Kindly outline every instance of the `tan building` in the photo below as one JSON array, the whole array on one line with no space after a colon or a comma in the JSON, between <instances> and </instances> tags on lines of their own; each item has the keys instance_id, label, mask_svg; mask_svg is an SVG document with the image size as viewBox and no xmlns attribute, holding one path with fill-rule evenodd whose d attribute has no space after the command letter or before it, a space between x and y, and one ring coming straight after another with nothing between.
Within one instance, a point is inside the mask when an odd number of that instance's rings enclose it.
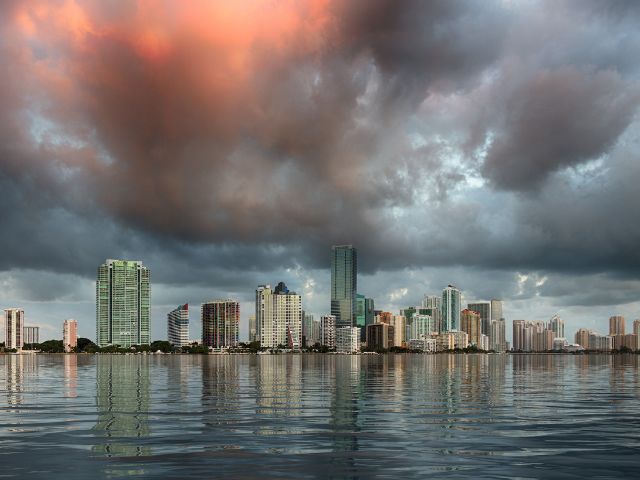
<instances>
[{"instance_id":1,"label":"tan building","mask_svg":"<svg viewBox=\"0 0 640 480\"><path fill-rule=\"evenodd\" d=\"M555 336L554 331L549 329L545 329L541 331L536 331L533 336L532 352L544 352L548 351L553 350L553 343Z\"/></svg>"},{"instance_id":2,"label":"tan building","mask_svg":"<svg viewBox=\"0 0 640 480\"><path fill-rule=\"evenodd\" d=\"M77 347L77 321L74 319L66 319L63 324L63 341L64 351L68 353Z\"/></svg>"},{"instance_id":3,"label":"tan building","mask_svg":"<svg viewBox=\"0 0 640 480\"><path fill-rule=\"evenodd\" d=\"M455 346L454 337L452 332L448 332L446 333L442 333L436 336L436 351L444 351L453 350Z\"/></svg>"},{"instance_id":4,"label":"tan building","mask_svg":"<svg viewBox=\"0 0 640 480\"><path fill-rule=\"evenodd\" d=\"M581 346L586 350L590 350L589 341L591 331L584 328L579 328L575 335L575 343Z\"/></svg>"},{"instance_id":5,"label":"tan building","mask_svg":"<svg viewBox=\"0 0 640 480\"><path fill-rule=\"evenodd\" d=\"M467 333L469 337L469 343L480 347L481 345L480 336L482 333L481 313L468 309L466 309L461 312L461 330Z\"/></svg>"},{"instance_id":6,"label":"tan building","mask_svg":"<svg viewBox=\"0 0 640 480\"><path fill-rule=\"evenodd\" d=\"M381 312L380 314L376 315L375 319L375 323L383 323L385 324L392 325L392 322L393 314L389 312Z\"/></svg>"},{"instance_id":7,"label":"tan building","mask_svg":"<svg viewBox=\"0 0 640 480\"><path fill-rule=\"evenodd\" d=\"M627 334L622 336L621 346L629 349L635 351L640 350L638 341L640 337L635 334Z\"/></svg>"},{"instance_id":8,"label":"tan building","mask_svg":"<svg viewBox=\"0 0 640 480\"><path fill-rule=\"evenodd\" d=\"M462 349L469 346L469 336L466 332L462 331L454 331L449 333L453 336L454 348Z\"/></svg>"},{"instance_id":9,"label":"tan building","mask_svg":"<svg viewBox=\"0 0 640 480\"><path fill-rule=\"evenodd\" d=\"M612 316L609 320L609 335L625 335L625 318L622 316Z\"/></svg>"},{"instance_id":10,"label":"tan building","mask_svg":"<svg viewBox=\"0 0 640 480\"><path fill-rule=\"evenodd\" d=\"M404 346L406 343L406 320L405 316L401 315L392 315L392 324L394 328L394 346Z\"/></svg>"},{"instance_id":11,"label":"tan building","mask_svg":"<svg viewBox=\"0 0 640 480\"><path fill-rule=\"evenodd\" d=\"M377 323L366 326L366 339L367 347L372 350L387 349L394 346L394 340L395 334L393 326L386 323Z\"/></svg>"},{"instance_id":12,"label":"tan building","mask_svg":"<svg viewBox=\"0 0 640 480\"><path fill-rule=\"evenodd\" d=\"M638 320L634 320L633 325L633 333L639 336L640 338L640 319L636 319Z\"/></svg>"}]
</instances>

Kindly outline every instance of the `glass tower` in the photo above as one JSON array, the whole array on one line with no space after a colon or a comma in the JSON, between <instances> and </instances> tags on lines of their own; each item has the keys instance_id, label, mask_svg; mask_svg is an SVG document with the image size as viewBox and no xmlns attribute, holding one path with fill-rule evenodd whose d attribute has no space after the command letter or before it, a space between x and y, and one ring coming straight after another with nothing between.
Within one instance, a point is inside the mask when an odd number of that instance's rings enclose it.
<instances>
[{"instance_id":1,"label":"glass tower","mask_svg":"<svg viewBox=\"0 0 640 480\"><path fill-rule=\"evenodd\" d=\"M356 326L357 266L357 250L351 245L332 246L331 271L331 314L336 317L336 327L349 326Z\"/></svg>"},{"instance_id":2,"label":"glass tower","mask_svg":"<svg viewBox=\"0 0 640 480\"><path fill-rule=\"evenodd\" d=\"M459 331L460 329L461 296L461 292L454 285L449 285L443 290L442 299L442 310L441 327L443 332Z\"/></svg>"},{"instance_id":3,"label":"glass tower","mask_svg":"<svg viewBox=\"0 0 640 480\"><path fill-rule=\"evenodd\" d=\"M96 336L98 346L117 345L125 348L135 345L150 344L150 273L148 268L144 266L141 261L116 260L109 259L98 267L96 286Z\"/></svg>"}]
</instances>

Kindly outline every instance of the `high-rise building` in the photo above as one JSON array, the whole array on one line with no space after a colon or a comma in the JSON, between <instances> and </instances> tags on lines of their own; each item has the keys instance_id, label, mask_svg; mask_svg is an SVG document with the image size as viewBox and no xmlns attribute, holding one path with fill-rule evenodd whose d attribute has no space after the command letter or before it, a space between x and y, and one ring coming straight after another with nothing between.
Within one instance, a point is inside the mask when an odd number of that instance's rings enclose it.
<instances>
[{"instance_id":1,"label":"high-rise building","mask_svg":"<svg viewBox=\"0 0 640 480\"><path fill-rule=\"evenodd\" d=\"M491 333L489 341L490 345L490 349L494 350L496 352L501 353L506 351L505 324L504 318L497 320L491 320Z\"/></svg>"},{"instance_id":2,"label":"high-rise building","mask_svg":"<svg viewBox=\"0 0 640 480\"><path fill-rule=\"evenodd\" d=\"M248 319L249 327L249 342L252 342L259 341L257 334L257 327L256 316L254 315L250 315Z\"/></svg>"},{"instance_id":3,"label":"high-rise building","mask_svg":"<svg viewBox=\"0 0 640 480\"><path fill-rule=\"evenodd\" d=\"M361 294L356 294L356 305L355 326L364 330L366 322L366 300L365 296Z\"/></svg>"},{"instance_id":4,"label":"high-rise building","mask_svg":"<svg viewBox=\"0 0 640 480\"><path fill-rule=\"evenodd\" d=\"M375 323L375 306L374 299L370 298L365 298L365 325L370 325L374 323Z\"/></svg>"},{"instance_id":5,"label":"high-rise building","mask_svg":"<svg viewBox=\"0 0 640 480\"><path fill-rule=\"evenodd\" d=\"M314 316L310 314L303 314L302 332L303 342L304 346L311 346L320 341L319 335L317 335L318 330L316 327L317 321L315 321Z\"/></svg>"},{"instance_id":6,"label":"high-rise building","mask_svg":"<svg viewBox=\"0 0 640 480\"><path fill-rule=\"evenodd\" d=\"M68 353L77 347L77 321L74 319L68 319L64 320L63 327L63 343L64 351Z\"/></svg>"},{"instance_id":7,"label":"high-rise building","mask_svg":"<svg viewBox=\"0 0 640 480\"><path fill-rule=\"evenodd\" d=\"M462 298L461 291L452 285L448 285L443 291L442 298L442 332L449 332L460 330L460 317Z\"/></svg>"},{"instance_id":8,"label":"high-rise building","mask_svg":"<svg viewBox=\"0 0 640 480\"><path fill-rule=\"evenodd\" d=\"M558 315L554 315L549 322L548 329L554 332L554 338L565 338L565 329L564 322Z\"/></svg>"},{"instance_id":9,"label":"high-rise building","mask_svg":"<svg viewBox=\"0 0 640 480\"><path fill-rule=\"evenodd\" d=\"M189 346L189 307L187 303L183 305L180 305L167 314L167 336L168 342L177 347Z\"/></svg>"},{"instance_id":10,"label":"high-rise building","mask_svg":"<svg viewBox=\"0 0 640 480\"><path fill-rule=\"evenodd\" d=\"M490 335L491 308L491 301L478 301L467 305L467 309L478 313L480 317L481 325L481 333L485 335ZM473 340L469 340L473 343Z\"/></svg>"},{"instance_id":11,"label":"high-rise building","mask_svg":"<svg viewBox=\"0 0 640 480\"><path fill-rule=\"evenodd\" d=\"M145 345L150 343L150 270L139 261L119 260L109 259L98 267L96 286L96 336L98 346L117 345L121 347L129 347L133 345Z\"/></svg>"},{"instance_id":12,"label":"high-rise building","mask_svg":"<svg viewBox=\"0 0 640 480\"><path fill-rule=\"evenodd\" d=\"M344 326L354 326L356 319L357 272L357 250L351 245L340 245L332 247L331 270L331 314L336 317L336 323L337 327Z\"/></svg>"},{"instance_id":13,"label":"high-rise building","mask_svg":"<svg viewBox=\"0 0 640 480\"><path fill-rule=\"evenodd\" d=\"M444 331L441 324L442 298L438 296L425 295L422 302L423 313L431 316L435 324L436 331L440 332Z\"/></svg>"},{"instance_id":14,"label":"high-rise building","mask_svg":"<svg viewBox=\"0 0 640 480\"><path fill-rule=\"evenodd\" d=\"M480 313L469 309L466 309L461 312L461 325L460 330L466 332L469 336L469 343L478 347L481 347L480 336L482 334L481 325L481 318Z\"/></svg>"},{"instance_id":15,"label":"high-rise building","mask_svg":"<svg viewBox=\"0 0 640 480\"><path fill-rule=\"evenodd\" d=\"M411 331L410 340L417 339L431 335L437 332L437 328L433 319L430 315L417 314L413 316L413 321L411 327Z\"/></svg>"},{"instance_id":16,"label":"high-rise building","mask_svg":"<svg viewBox=\"0 0 640 480\"><path fill-rule=\"evenodd\" d=\"M336 352L341 353L347 353L349 354L358 352L360 349L360 328L356 327L340 327L336 329Z\"/></svg>"},{"instance_id":17,"label":"high-rise building","mask_svg":"<svg viewBox=\"0 0 640 480\"><path fill-rule=\"evenodd\" d=\"M592 333L589 329L581 328L576 331L575 337L575 343L581 346L586 350L590 350L589 339L591 333Z\"/></svg>"},{"instance_id":18,"label":"high-rise building","mask_svg":"<svg viewBox=\"0 0 640 480\"><path fill-rule=\"evenodd\" d=\"M26 326L26 324L23 328L23 333L24 339L23 344L26 345L39 344L39 326Z\"/></svg>"},{"instance_id":19,"label":"high-rise building","mask_svg":"<svg viewBox=\"0 0 640 480\"><path fill-rule=\"evenodd\" d=\"M490 319L493 320L499 320L504 318L503 313L503 304L502 300L496 299L490 299L490 310L491 314Z\"/></svg>"},{"instance_id":20,"label":"high-rise building","mask_svg":"<svg viewBox=\"0 0 640 480\"><path fill-rule=\"evenodd\" d=\"M612 316L609 320L609 335L625 335L625 318L622 316Z\"/></svg>"},{"instance_id":21,"label":"high-rise building","mask_svg":"<svg viewBox=\"0 0 640 480\"><path fill-rule=\"evenodd\" d=\"M208 302L201 304L202 342L206 347L221 348L234 347L238 345L240 312L239 302L228 299L226 300L217 300Z\"/></svg>"},{"instance_id":22,"label":"high-rise building","mask_svg":"<svg viewBox=\"0 0 640 480\"><path fill-rule=\"evenodd\" d=\"M394 345L400 347L404 346L406 339L406 318L402 315L393 315L391 319L391 323L394 327Z\"/></svg>"},{"instance_id":23,"label":"high-rise building","mask_svg":"<svg viewBox=\"0 0 640 480\"><path fill-rule=\"evenodd\" d=\"M5 347L11 349L22 349L24 342L24 334L23 330L24 326L24 310L19 308L9 308L4 310L5 316Z\"/></svg>"},{"instance_id":24,"label":"high-rise building","mask_svg":"<svg viewBox=\"0 0 640 480\"><path fill-rule=\"evenodd\" d=\"M394 346L394 340L395 334L393 326L387 323L375 323L365 327L367 328L366 341L368 349L375 350L387 349Z\"/></svg>"},{"instance_id":25,"label":"high-rise building","mask_svg":"<svg viewBox=\"0 0 640 480\"><path fill-rule=\"evenodd\" d=\"M525 320L513 320L513 335L512 339L513 345L513 350L517 352L518 351L525 351L525 328L526 324Z\"/></svg>"},{"instance_id":26,"label":"high-rise building","mask_svg":"<svg viewBox=\"0 0 640 480\"><path fill-rule=\"evenodd\" d=\"M636 319L633 323L633 333L639 336L640 338L640 319Z\"/></svg>"},{"instance_id":27,"label":"high-rise building","mask_svg":"<svg viewBox=\"0 0 640 480\"><path fill-rule=\"evenodd\" d=\"M320 344L326 346L333 349L336 345L336 317L333 315L325 315L320 317Z\"/></svg>"},{"instance_id":28,"label":"high-rise building","mask_svg":"<svg viewBox=\"0 0 640 480\"><path fill-rule=\"evenodd\" d=\"M280 282L272 291L270 285L260 285L256 291L256 322L261 346L271 348L286 346L293 349L297 349L301 346L302 326L302 309L301 296L292 291L289 291L284 282Z\"/></svg>"}]
</instances>

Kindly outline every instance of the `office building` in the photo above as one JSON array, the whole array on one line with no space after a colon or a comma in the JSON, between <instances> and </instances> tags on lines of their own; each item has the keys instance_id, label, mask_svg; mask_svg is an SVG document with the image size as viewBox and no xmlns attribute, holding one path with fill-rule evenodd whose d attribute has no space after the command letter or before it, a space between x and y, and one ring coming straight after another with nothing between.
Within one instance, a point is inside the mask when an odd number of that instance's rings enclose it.
<instances>
[{"instance_id":1,"label":"office building","mask_svg":"<svg viewBox=\"0 0 640 480\"><path fill-rule=\"evenodd\" d=\"M102 347L110 345L115 345L126 348L135 345L148 345L150 341L150 270L140 261L119 260L109 259L98 267L96 286L96 336L98 346Z\"/></svg>"},{"instance_id":2,"label":"office building","mask_svg":"<svg viewBox=\"0 0 640 480\"><path fill-rule=\"evenodd\" d=\"M23 334L24 338L23 345L29 345L36 344L40 343L39 338L39 326L23 326Z\"/></svg>"},{"instance_id":3,"label":"office building","mask_svg":"<svg viewBox=\"0 0 640 480\"><path fill-rule=\"evenodd\" d=\"M350 354L358 352L360 349L360 328L356 327L340 327L336 329L336 352Z\"/></svg>"},{"instance_id":4,"label":"office building","mask_svg":"<svg viewBox=\"0 0 640 480\"><path fill-rule=\"evenodd\" d=\"M363 331L366 325L366 299L364 295L358 294L356 296L356 306L355 325Z\"/></svg>"},{"instance_id":5,"label":"office building","mask_svg":"<svg viewBox=\"0 0 640 480\"><path fill-rule=\"evenodd\" d=\"M374 323L375 323L375 308L374 299L370 298L365 298L365 327Z\"/></svg>"},{"instance_id":6,"label":"office building","mask_svg":"<svg viewBox=\"0 0 640 480\"><path fill-rule=\"evenodd\" d=\"M613 336L618 335L625 335L625 318L622 316L612 316L609 320L609 335Z\"/></svg>"},{"instance_id":7,"label":"office building","mask_svg":"<svg viewBox=\"0 0 640 480\"><path fill-rule=\"evenodd\" d=\"M292 291L289 291L284 282L280 282L272 291L270 285L260 285L256 291L256 320L261 346L271 348L282 346L294 349L300 348L302 332L302 309L301 296Z\"/></svg>"},{"instance_id":8,"label":"office building","mask_svg":"<svg viewBox=\"0 0 640 480\"><path fill-rule=\"evenodd\" d=\"M187 303L179 306L167 314L167 336L168 342L177 347L189 346L189 307Z\"/></svg>"},{"instance_id":9,"label":"office building","mask_svg":"<svg viewBox=\"0 0 640 480\"><path fill-rule=\"evenodd\" d=\"M479 348L481 347L480 336L482 334L481 325L481 317L479 313L470 309L466 309L461 312L461 331L466 332L469 336L469 343L478 347Z\"/></svg>"},{"instance_id":10,"label":"office building","mask_svg":"<svg viewBox=\"0 0 640 480\"><path fill-rule=\"evenodd\" d=\"M393 346L394 346L394 340L395 334L393 326L387 323L376 323L367 326L366 341L368 350L386 350Z\"/></svg>"},{"instance_id":11,"label":"office building","mask_svg":"<svg viewBox=\"0 0 640 480\"><path fill-rule=\"evenodd\" d=\"M394 328L394 345L400 347L404 346L406 341L406 318L402 315L392 315L391 320L391 324Z\"/></svg>"},{"instance_id":12,"label":"office building","mask_svg":"<svg viewBox=\"0 0 640 480\"><path fill-rule=\"evenodd\" d=\"M554 315L549 322L548 329L554 332L554 338L565 338L565 329L564 322L558 315Z\"/></svg>"},{"instance_id":13,"label":"office building","mask_svg":"<svg viewBox=\"0 0 640 480\"><path fill-rule=\"evenodd\" d=\"M64 320L63 327L63 343L64 351L68 353L73 351L77 346L77 321L74 319L68 319Z\"/></svg>"},{"instance_id":14,"label":"office building","mask_svg":"<svg viewBox=\"0 0 640 480\"><path fill-rule=\"evenodd\" d=\"M441 323L442 302L442 298L438 296L425 295L422 302L422 313L431 316L434 322L437 333L443 331Z\"/></svg>"},{"instance_id":15,"label":"office building","mask_svg":"<svg viewBox=\"0 0 640 480\"><path fill-rule=\"evenodd\" d=\"M306 347L314 345L317 342L319 342L319 338L314 335L315 331L314 326L316 322L313 315L307 314L303 312L302 335L302 345Z\"/></svg>"},{"instance_id":16,"label":"office building","mask_svg":"<svg viewBox=\"0 0 640 480\"><path fill-rule=\"evenodd\" d=\"M357 272L357 250L351 245L340 245L332 247L331 270L331 315L336 316L336 326L355 326L356 318Z\"/></svg>"},{"instance_id":17,"label":"office building","mask_svg":"<svg viewBox=\"0 0 640 480\"><path fill-rule=\"evenodd\" d=\"M328 347L332 348L336 347L336 317L333 315L325 315L321 316L320 323L320 344Z\"/></svg>"},{"instance_id":18,"label":"office building","mask_svg":"<svg viewBox=\"0 0 640 480\"><path fill-rule=\"evenodd\" d=\"M496 299L490 299L490 320L499 320L504 318L503 313L503 304L502 300Z\"/></svg>"},{"instance_id":19,"label":"office building","mask_svg":"<svg viewBox=\"0 0 640 480\"><path fill-rule=\"evenodd\" d=\"M461 292L454 285L449 285L443 290L442 299L442 327L441 332L449 332L458 331L460 328L460 317L462 298Z\"/></svg>"},{"instance_id":20,"label":"office building","mask_svg":"<svg viewBox=\"0 0 640 480\"><path fill-rule=\"evenodd\" d=\"M490 336L491 309L491 301L475 301L477 302L467 304L467 309L478 313L480 317L481 327L481 333ZM470 343L474 343L472 339Z\"/></svg>"},{"instance_id":21,"label":"office building","mask_svg":"<svg viewBox=\"0 0 640 480\"><path fill-rule=\"evenodd\" d=\"M499 353L502 353L506 351L506 339L505 335L506 331L505 321L504 318L497 320L491 320L491 332L489 340L490 345L489 349Z\"/></svg>"},{"instance_id":22,"label":"office building","mask_svg":"<svg viewBox=\"0 0 640 480\"><path fill-rule=\"evenodd\" d=\"M413 316L413 320L411 328L410 340L416 339L420 339L427 336L437 333L437 329L433 318L429 315L417 314Z\"/></svg>"},{"instance_id":23,"label":"office building","mask_svg":"<svg viewBox=\"0 0 640 480\"><path fill-rule=\"evenodd\" d=\"M239 302L233 300L227 299L211 301L201 304L202 344L205 346L215 348L223 348L234 347L238 345L240 312Z\"/></svg>"},{"instance_id":24,"label":"office building","mask_svg":"<svg viewBox=\"0 0 640 480\"><path fill-rule=\"evenodd\" d=\"M24 310L19 308L9 308L4 310L5 316L5 320L4 324L5 330L5 347L9 349L21 349L24 345L24 334L23 330L24 326Z\"/></svg>"}]
</instances>

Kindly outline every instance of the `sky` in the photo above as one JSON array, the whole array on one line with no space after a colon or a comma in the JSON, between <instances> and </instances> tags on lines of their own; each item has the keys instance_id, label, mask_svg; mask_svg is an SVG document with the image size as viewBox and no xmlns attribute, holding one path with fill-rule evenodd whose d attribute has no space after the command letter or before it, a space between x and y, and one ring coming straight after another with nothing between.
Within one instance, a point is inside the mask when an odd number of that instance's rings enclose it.
<instances>
[{"instance_id":1,"label":"sky","mask_svg":"<svg viewBox=\"0 0 640 480\"><path fill-rule=\"evenodd\" d=\"M509 338L513 319L546 320L558 313L565 321L568 338L581 326L607 334L609 315L624 314L628 325L640 315L640 119L640 2L587 0L511 1L311 0L199 1L5 0L0 3L0 283L0 306L25 308L26 324L41 326L41 340L61 337L64 318L77 318L80 335L95 339L95 279L97 267L109 257L142 260L152 271L152 339L166 338L166 313L183 302L191 304L191 338L200 338L199 303L216 298L234 298L241 303L241 340L246 338L256 285L282 281L302 295L305 310L318 316L329 311L330 245L352 243L359 251L359 292L375 299L377 308L396 312L454 283L468 300L502 298Z\"/></svg>"}]
</instances>

